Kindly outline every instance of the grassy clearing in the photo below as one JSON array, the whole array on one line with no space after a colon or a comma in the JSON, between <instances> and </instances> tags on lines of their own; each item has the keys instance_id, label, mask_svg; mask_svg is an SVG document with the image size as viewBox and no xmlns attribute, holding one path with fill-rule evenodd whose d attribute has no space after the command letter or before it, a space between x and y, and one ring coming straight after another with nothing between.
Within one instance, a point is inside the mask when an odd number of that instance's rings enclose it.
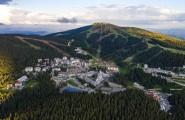
<instances>
[{"instance_id":1,"label":"grassy clearing","mask_svg":"<svg viewBox=\"0 0 185 120\"><path fill-rule=\"evenodd\" d=\"M127 88L135 88L133 87L134 83L133 81L132 81L127 81Z\"/></svg>"},{"instance_id":2,"label":"grassy clearing","mask_svg":"<svg viewBox=\"0 0 185 120\"><path fill-rule=\"evenodd\" d=\"M148 43L147 44L149 49L156 46L156 45Z\"/></svg>"},{"instance_id":3,"label":"grassy clearing","mask_svg":"<svg viewBox=\"0 0 185 120\"><path fill-rule=\"evenodd\" d=\"M70 47L71 45L74 41L75 40L72 40L68 42L68 46Z\"/></svg>"},{"instance_id":4,"label":"grassy clearing","mask_svg":"<svg viewBox=\"0 0 185 120\"><path fill-rule=\"evenodd\" d=\"M70 80L68 80L67 83L73 86L78 87L78 86L74 81Z\"/></svg>"},{"instance_id":5,"label":"grassy clearing","mask_svg":"<svg viewBox=\"0 0 185 120\"><path fill-rule=\"evenodd\" d=\"M35 80L30 80L25 83L25 87L29 88L38 86L39 82Z\"/></svg>"},{"instance_id":6,"label":"grassy clearing","mask_svg":"<svg viewBox=\"0 0 185 120\"><path fill-rule=\"evenodd\" d=\"M120 72L123 74L125 74L129 73L129 71L135 67L136 67L136 64L132 62L123 62L124 65L125 66L120 68Z\"/></svg>"},{"instance_id":7,"label":"grassy clearing","mask_svg":"<svg viewBox=\"0 0 185 120\"><path fill-rule=\"evenodd\" d=\"M41 48L33 44L32 44L25 40L21 38L19 38L21 41L27 44L32 48L37 49L35 50L40 50Z\"/></svg>"},{"instance_id":8,"label":"grassy clearing","mask_svg":"<svg viewBox=\"0 0 185 120\"><path fill-rule=\"evenodd\" d=\"M185 81L176 81L183 84L185 84Z\"/></svg>"},{"instance_id":9,"label":"grassy clearing","mask_svg":"<svg viewBox=\"0 0 185 120\"><path fill-rule=\"evenodd\" d=\"M135 55L134 55L130 57L128 57L128 58L123 61L125 62L132 62L133 59Z\"/></svg>"},{"instance_id":10,"label":"grassy clearing","mask_svg":"<svg viewBox=\"0 0 185 120\"><path fill-rule=\"evenodd\" d=\"M185 55L185 51L171 48L166 48L168 47L159 46L165 50L171 51L173 53L181 54Z\"/></svg>"},{"instance_id":11,"label":"grassy clearing","mask_svg":"<svg viewBox=\"0 0 185 120\"><path fill-rule=\"evenodd\" d=\"M178 80L183 81L181 80L185 81L185 78L172 78L172 80Z\"/></svg>"},{"instance_id":12,"label":"grassy clearing","mask_svg":"<svg viewBox=\"0 0 185 120\"><path fill-rule=\"evenodd\" d=\"M179 78L173 78L170 80L183 84L185 84L185 79Z\"/></svg>"}]
</instances>

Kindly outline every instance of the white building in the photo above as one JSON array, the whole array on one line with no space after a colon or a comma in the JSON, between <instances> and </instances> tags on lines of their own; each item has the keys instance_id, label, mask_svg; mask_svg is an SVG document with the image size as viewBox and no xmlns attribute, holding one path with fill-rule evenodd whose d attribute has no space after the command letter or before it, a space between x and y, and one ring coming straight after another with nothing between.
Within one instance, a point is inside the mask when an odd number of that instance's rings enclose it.
<instances>
[{"instance_id":1,"label":"white building","mask_svg":"<svg viewBox=\"0 0 185 120\"><path fill-rule=\"evenodd\" d=\"M185 77L185 74L179 74L179 77Z\"/></svg>"},{"instance_id":2,"label":"white building","mask_svg":"<svg viewBox=\"0 0 185 120\"><path fill-rule=\"evenodd\" d=\"M78 47L74 50L77 52L81 50L81 49L82 48Z\"/></svg>"},{"instance_id":3,"label":"white building","mask_svg":"<svg viewBox=\"0 0 185 120\"><path fill-rule=\"evenodd\" d=\"M43 68L42 71L43 72L47 72L50 68L51 67L47 66Z\"/></svg>"},{"instance_id":4,"label":"white building","mask_svg":"<svg viewBox=\"0 0 185 120\"><path fill-rule=\"evenodd\" d=\"M34 70L36 72L41 72L41 68L39 67L35 67Z\"/></svg>"},{"instance_id":5,"label":"white building","mask_svg":"<svg viewBox=\"0 0 185 120\"><path fill-rule=\"evenodd\" d=\"M67 57L65 56L64 55L63 60L67 60Z\"/></svg>"},{"instance_id":6,"label":"white building","mask_svg":"<svg viewBox=\"0 0 185 120\"><path fill-rule=\"evenodd\" d=\"M81 61L79 59L75 59L71 61L72 64L79 63Z\"/></svg>"},{"instance_id":7,"label":"white building","mask_svg":"<svg viewBox=\"0 0 185 120\"><path fill-rule=\"evenodd\" d=\"M33 72L33 67L26 67L25 70L25 72Z\"/></svg>"},{"instance_id":8,"label":"white building","mask_svg":"<svg viewBox=\"0 0 185 120\"><path fill-rule=\"evenodd\" d=\"M72 57L69 59L72 61L75 59Z\"/></svg>"},{"instance_id":9,"label":"white building","mask_svg":"<svg viewBox=\"0 0 185 120\"><path fill-rule=\"evenodd\" d=\"M83 61L82 64L82 66L87 67L89 67L90 66L89 62L87 62Z\"/></svg>"},{"instance_id":10,"label":"white building","mask_svg":"<svg viewBox=\"0 0 185 120\"><path fill-rule=\"evenodd\" d=\"M63 77L61 76L56 76L58 77L53 77L50 79L54 81L56 86L60 86L61 83L63 83Z\"/></svg>"},{"instance_id":11,"label":"white building","mask_svg":"<svg viewBox=\"0 0 185 120\"><path fill-rule=\"evenodd\" d=\"M50 59L48 58L46 59L44 59L46 63L50 64L49 63Z\"/></svg>"},{"instance_id":12,"label":"white building","mask_svg":"<svg viewBox=\"0 0 185 120\"><path fill-rule=\"evenodd\" d=\"M17 81L23 83L21 82L25 82L28 81L28 77L26 76L22 76L22 77L17 80Z\"/></svg>"},{"instance_id":13,"label":"white building","mask_svg":"<svg viewBox=\"0 0 185 120\"><path fill-rule=\"evenodd\" d=\"M60 72L61 70L61 68L53 68L52 71L55 71Z\"/></svg>"},{"instance_id":14,"label":"white building","mask_svg":"<svg viewBox=\"0 0 185 120\"><path fill-rule=\"evenodd\" d=\"M172 75L175 74L173 72L165 70L163 70L160 68L149 68L145 71L148 73L160 73Z\"/></svg>"},{"instance_id":15,"label":"white building","mask_svg":"<svg viewBox=\"0 0 185 120\"><path fill-rule=\"evenodd\" d=\"M99 85L102 81L106 80L109 76L110 75L103 73L101 70L98 75L96 80L95 85Z\"/></svg>"},{"instance_id":16,"label":"white building","mask_svg":"<svg viewBox=\"0 0 185 120\"><path fill-rule=\"evenodd\" d=\"M42 61L42 59L38 59L38 63L41 63Z\"/></svg>"},{"instance_id":17,"label":"white building","mask_svg":"<svg viewBox=\"0 0 185 120\"><path fill-rule=\"evenodd\" d=\"M185 68L185 65L183 65L183 68Z\"/></svg>"},{"instance_id":18,"label":"white building","mask_svg":"<svg viewBox=\"0 0 185 120\"><path fill-rule=\"evenodd\" d=\"M54 62L58 64L58 63L62 62L62 59L58 58L56 58L55 57Z\"/></svg>"},{"instance_id":19,"label":"white building","mask_svg":"<svg viewBox=\"0 0 185 120\"><path fill-rule=\"evenodd\" d=\"M148 65L146 64L144 64L144 69L148 69Z\"/></svg>"},{"instance_id":20,"label":"white building","mask_svg":"<svg viewBox=\"0 0 185 120\"><path fill-rule=\"evenodd\" d=\"M111 71L118 72L119 72L119 68L116 66L108 66L108 68L107 69Z\"/></svg>"},{"instance_id":21,"label":"white building","mask_svg":"<svg viewBox=\"0 0 185 120\"><path fill-rule=\"evenodd\" d=\"M22 88L23 87L23 83L21 82L16 82L15 84L15 88Z\"/></svg>"}]
</instances>

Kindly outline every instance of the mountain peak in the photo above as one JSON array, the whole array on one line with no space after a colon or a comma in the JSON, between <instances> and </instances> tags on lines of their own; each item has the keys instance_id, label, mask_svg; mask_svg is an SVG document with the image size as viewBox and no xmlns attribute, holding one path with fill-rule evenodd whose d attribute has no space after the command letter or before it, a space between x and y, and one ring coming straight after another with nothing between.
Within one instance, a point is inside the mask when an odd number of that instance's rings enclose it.
<instances>
[{"instance_id":1,"label":"mountain peak","mask_svg":"<svg viewBox=\"0 0 185 120\"><path fill-rule=\"evenodd\" d=\"M93 26L106 26L119 27L115 25L110 23L104 22L97 22L92 25Z\"/></svg>"},{"instance_id":2,"label":"mountain peak","mask_svg":"<svg viewBox=\"0 0 185 120\"><path fill-rule=\"evenodd\" d=\"M112 25L110 23L104 22L97 22L93 23L93 25Z\"/></svg>"},{"instance_id":3,"label":"mountain peak","mask_svg":"<svg viewBox=\"0 0 185 120\"><path fill-rule=\"evenodd\" d=\"M114 30L118 30L120 27L110 23L102 22L97 22L95 23L91 26L95 29L100 28L103 30L110 30L110 31Z\"/></svg>"}]
</instances>

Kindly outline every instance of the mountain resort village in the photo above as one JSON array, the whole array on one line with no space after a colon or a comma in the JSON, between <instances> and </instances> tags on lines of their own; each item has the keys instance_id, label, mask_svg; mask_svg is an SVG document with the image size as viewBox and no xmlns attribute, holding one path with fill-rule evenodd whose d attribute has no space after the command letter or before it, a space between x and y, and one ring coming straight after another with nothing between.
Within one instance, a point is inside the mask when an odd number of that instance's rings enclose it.
<instances>
[{"instance_id":1,"label":"mountain resort village","mask_svg":"<svg viewBox=\"0 0 185 120\"><path fill-rule=\"evenodd\" d=\"M15 89L19 89L19 90L25 87L26 87L26 83L30 81L30 78L28 76L36 77L40 73L48 72L51 76L51 80L55 83L55 86L59 88L59 92L61 93L66 92L81 92L96 93L100 91L101 92L105 94L109 94L117 92L125 91L127 88L125 88L121 85L110 81L110 78L114 76L116 74L120 73L120 70L118 66L113 62L105 62L101 60L96 60L96 62L92 59L88 60L84 60L77 58L64 56L63 58L45 59L38 59L38 63L34 66L30 66L25 68L23 74L24 72L24 76L20 77L14 84L8 84L7 87L8 90ZM143 65L145 66L141 67L140 67L144 72L152 75L153 76L158 76L164 79L168 80L168 82L174 82L182 86L185 86L185 84L180 82L180 79L185 79L185 74L177 74L173 72L168 70L164 70L160 68L151 68L146 64ZM145 95L151 97L159 103L161 110L165 111L166 112L170 111L170 110L172 106L168 103L168 98L171 94L165 94L158 91L146 89L141 85L140 84L135 82L133 85L134 88L144 91ZM79 48L75 49L76 53L79 54L87 55L87 52L81 49L82 48ZM183 68L178 68L176 69L180 69L184 70L185 66L181 67ZM179 79L179 81L174 81L174 79ZM29 86L34 87L34 83ZM171 69L175 69L176 68L171 68ZM179 90L181 89L177 89L175 90Z\"/></svg>"}]
</instances>

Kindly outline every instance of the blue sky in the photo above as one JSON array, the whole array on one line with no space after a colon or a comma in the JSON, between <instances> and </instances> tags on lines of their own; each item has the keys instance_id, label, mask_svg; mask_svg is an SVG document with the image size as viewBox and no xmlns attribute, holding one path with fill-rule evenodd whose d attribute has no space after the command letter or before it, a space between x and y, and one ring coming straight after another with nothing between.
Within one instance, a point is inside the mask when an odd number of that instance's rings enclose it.
<instances>
[{"instance_id":1,"label":"blue sky","mask_svg":"<svg viewBox=\"0 0 185 120\"><path fill-rule=\"evenodd\" d=\"M38 10L42 11L57 12L59 12L54 9L62 10L67 9L65 10L69 10L72 8L81 8L89 6L94 6L102 4L117 4L134 5L147 5L151 6L166 7L182 10L185 10L184 4L185 6L185 1L181 0L152 0L154 1L148 0L18 0L14 2L16 3L22 8L30 10ZM50 9L51 8L53 9Z\"/></svg>"},{"instance_id":2,"label":"blue sky","mask_svg":"<svg viewBox=\"0 0 185 120\"><path fill-rule=\"evenodd\" d=\"M39 32L44 33L49 33L53 32L62 31L87 25L91 24L95 22L107 22L115 24L121 26L128 26L146 28L168 29L175 28L185 28L185 1L179 0L157 0L153 1L149 0L64 0L4 0L0 0L0 32L29 31Z\"/></svg>"}]
</instances>

